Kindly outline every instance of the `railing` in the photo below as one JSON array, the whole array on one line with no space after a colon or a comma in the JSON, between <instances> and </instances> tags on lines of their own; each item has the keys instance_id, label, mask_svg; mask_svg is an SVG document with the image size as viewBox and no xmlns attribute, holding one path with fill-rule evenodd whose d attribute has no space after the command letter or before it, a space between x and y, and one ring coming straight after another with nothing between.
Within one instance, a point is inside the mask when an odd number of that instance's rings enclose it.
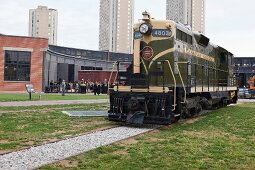
<instances>
[{"instance_id":1,"label":"railing","mask_svg":"<svg viewBox=\"0 0 255 170\"><path fill-rule=\"evenodd\" d=\"M116 62L114 62L110 76L108 80L108 88L107 92L109 95L109 90L111 89L110 84L112 77L112 75L114 71L116 64L118 64L117 60ZM118 68L117 67L117 69L118 69ZM116 73L116 75L117 75L117 74Z\"/></svg>"},{"instance_id":2,"label":"railing","mask_svg":"<svg viewBox=\"0 0 255 170\"><path fill-rule=\"evenodd\" d=\"M175 111L176 107L176 87L177 85L173 70L172 69L171 65L169 61L170 60L165 60L168 64L170 70L174 81L174 102L173 107L175 107L171 110L174 111Z\"/></svg>"},{"instance_id":3,"label":"railing","mask_svg":"<svg viewBox=\"0 0 255 170\"><path fill-rule=\"evenodd\" d=\"M183 80L182 75L179 69L179 65L177 64L187 64L188 66L188 62L175 62L175 63L177 67L178 72L182 85L184 92L184 101L181 103L186 103L187 97L186 99L187 96L186 95L187 93L185 85ZM187 73L187 78L188 76L188 71Z\"/></svg>"}]
</instances>

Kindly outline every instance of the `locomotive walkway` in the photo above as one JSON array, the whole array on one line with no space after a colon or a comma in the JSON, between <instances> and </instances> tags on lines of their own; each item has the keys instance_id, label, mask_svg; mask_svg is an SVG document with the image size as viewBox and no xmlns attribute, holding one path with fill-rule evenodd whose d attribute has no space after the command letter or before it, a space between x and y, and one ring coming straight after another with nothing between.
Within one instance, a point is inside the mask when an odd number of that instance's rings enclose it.
<instances>
[{"instance_id":1,"label":"locomotive walkway","mask_svg":"<svg viewBox=\"0 0 255 170\"><path fill-rule=\"evenodd\" d=\"M35 106L52 105L56 105L73 104L85 104L100 103L104 103L109 102L109 99L97 99L95 100L63 100L47 101L27 101L11 102L0 102L0 107L7 106Z\"/></svg>"}]
</instances>

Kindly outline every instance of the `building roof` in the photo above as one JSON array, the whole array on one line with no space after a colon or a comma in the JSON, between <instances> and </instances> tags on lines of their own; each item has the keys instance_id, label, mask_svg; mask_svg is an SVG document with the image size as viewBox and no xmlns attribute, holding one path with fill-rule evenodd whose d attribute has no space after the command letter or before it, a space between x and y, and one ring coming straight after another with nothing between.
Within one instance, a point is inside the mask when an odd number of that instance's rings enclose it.
<instances>
[{"instance_id":1,"label":"building roof","mask_svg":"<svg viewBox=\"0 0 255 170\"><path fill-rule=\"evenodd\" d=\"M234 59L255 59L255 56L251 57L253 56L247 56L245 57L234 57Z\"/></svg>"},{"instance_id":2,"label":"building roof","mask_svg":"<svg viewBox=\"0 0 255 170\"><path fill-rule=\"evenodd\" d=\"M14 35L10 35L2 34L0 32L0 36L13 37L27 38L38 39L44 39L48 40L48 38L37 37L25 36Z\"/></svg>"}]
</instances>

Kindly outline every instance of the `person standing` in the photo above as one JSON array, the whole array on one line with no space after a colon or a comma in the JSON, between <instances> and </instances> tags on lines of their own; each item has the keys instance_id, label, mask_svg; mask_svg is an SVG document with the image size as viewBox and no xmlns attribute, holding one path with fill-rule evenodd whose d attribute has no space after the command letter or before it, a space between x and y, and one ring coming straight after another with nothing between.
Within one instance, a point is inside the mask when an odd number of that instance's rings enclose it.
<instances>
[{"instance_id":1,"label":"person standing","mask_svg":"<svg viewBox=\"0 0 255 170\"><path fill-rule=\"evenodd\" d=\"M101 85L102 84L98 83L97 88L97 94L99 95L101 92Z\"/></svg>"},{"instance_id":2,"label":"person standing","mask_svg":"<svg viewBox=\"0 0 255 170\"><path fill-rule=\"evenodd\" d=\"M95 84L94 82L93 89L94 95L98 94L97 93L97 89L98 91L97 87L98 87L96 82Z\"/></svg>"},{"instance_id":3,"label":"person standing","mask_svg":"<svg viewBox=\"0 0 255 170\"><path fill-rule=\"evenodd\" d=\"M62 90L62 96L65 96L66 85L65 80L62 80L61 86Z\"/></svg>"}]
</instances>

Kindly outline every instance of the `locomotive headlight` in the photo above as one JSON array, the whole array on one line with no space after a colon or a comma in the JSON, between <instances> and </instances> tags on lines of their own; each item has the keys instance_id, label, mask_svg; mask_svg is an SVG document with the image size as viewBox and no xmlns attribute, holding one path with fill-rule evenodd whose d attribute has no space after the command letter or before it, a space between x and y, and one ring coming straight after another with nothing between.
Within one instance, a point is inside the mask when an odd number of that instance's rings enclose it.
<instances>
[{"instance_id":1,"label":"locomotive headlight","mask_svg":"<svg viewBox=\"0 0 255 170\"><path fill-rule=\"evenodd\" d=\"M141 34L148 35L150 34L152 30L152 26L151 25L147 23L144 23L140 25L139 30Z\"/></svg>"}]
</instances>

